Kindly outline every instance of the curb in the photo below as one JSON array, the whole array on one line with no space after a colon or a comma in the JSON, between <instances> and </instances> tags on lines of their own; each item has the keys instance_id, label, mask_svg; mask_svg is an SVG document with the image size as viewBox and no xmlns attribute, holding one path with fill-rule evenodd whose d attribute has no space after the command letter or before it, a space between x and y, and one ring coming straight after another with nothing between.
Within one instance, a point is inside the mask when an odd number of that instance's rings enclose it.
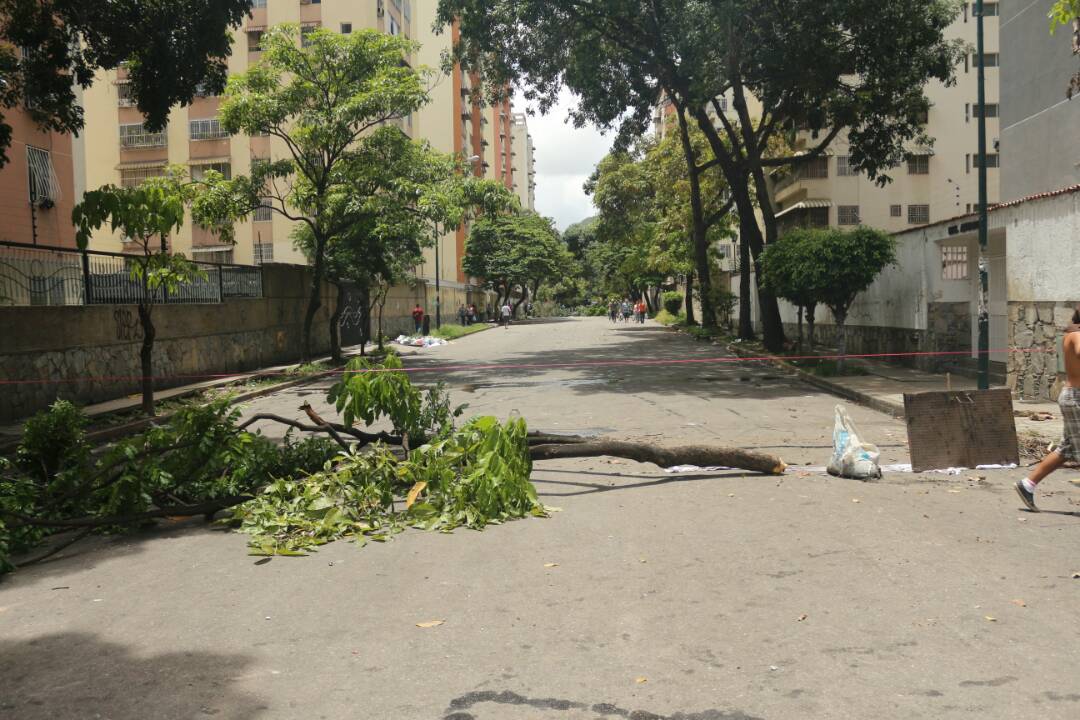
<instances>
[{"instance_id":1,"label":"curb","mask_svg":"<svg viewBox=\"0 0 1080 720\"><path fill-rule=\"evenodd\" d=\"M903 406L844 386L840 384L805 371L777 357L770 357L769 362L776 367L787 371L793 374L805 383L840 397L859 404L901 420L907 417ZM725 347L733 354L740 357L761 357L730 343L724 343Z\"/></svg>"}]
</instances>

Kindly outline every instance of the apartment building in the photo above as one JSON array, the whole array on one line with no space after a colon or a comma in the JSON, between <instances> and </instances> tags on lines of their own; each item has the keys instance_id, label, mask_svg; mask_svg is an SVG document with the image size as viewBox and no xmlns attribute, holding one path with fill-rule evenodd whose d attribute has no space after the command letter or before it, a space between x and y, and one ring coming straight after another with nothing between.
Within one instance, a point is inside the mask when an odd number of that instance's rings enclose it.
<instances>
[{"instance_id":1,"label":"apartment building","mask_svg":"<svg viewBox=\"0 0 1080 720\"><path fill-rule=\"evenodd\" d=\"M534 148L533 140L528 128L527 119L525 113L514 113L512 119L512 147L511 151L512 165L513 188L519 199L523 209L535 211L535 187Z\"/></svg>"},{"instance_id":2,"label":"apartment building","mask_svg":"<svg viewBox=\"0 0 1080 720\"><path fill-rule=\"evenodd\" d=\"M68 134L40 130L24 107L4 109L4 119L12 128L12 142L7 151L9 161L0 171L0 241L60 247L75 247L75 233L71 221L71 210L82 194L82 139Z\"/></svg>"},{"instance_id":3,"label":"apartment building","mask_svg":"<svg viewBox=\"0 0 1080 720\"><path fill-rule=\"evenodd\" d=\"M140 114L133 105L122 70L103 74L86 94L87 187L94 188L108 183L131 186L162 173L168 164L186 166L194 178L212 169L229 175L249 173L253 161L286 157L286 150L279 138L228 136L217 121L220 97L197 97L190 106L174 108L166 129L159 133L145 132ZM283 23L299 23L302 33L317 27L346 34L365 27L419 41L421 48L408 62L439 69L443 52L449 48L453 31L435 35L432 29L439 0L253 0L251 13L242 26L234 30L235 44L229 62L229 74L243 73L260 59L260 38L269 27ZM436 150L475 158L476 174L501 180L510 188L513 183L510 140L511 124L509 103L487 108L471 97L474 79L457 69L450 76L439 74L432 80L430 104L398 124L411 137L427 139ZM237 225L234 244L226 244L209 231L189 223L170 240L173 249L197 260L254 264L270 262L305 263L304 255L294 248L290 237L292 223L266 209ZM430 248L418 273L422 280L467 285L461 267L466 231L460 229L441 239L438 252ZM126 251L121 235L104 230L94 236L93 247L100 250Z\"/></svg>"},{"instance_id":4,"label":"apartment building","mask_svg":"<svg viewBox=\"0 0 1080 720\"><path fill-rule=\"evenodd\" d=\"M774 207L781 229L798 225L821 226L852 226L863 224L895 232L972 212L978 204L978 126L976 32L975 3L969 1L947 33L949 37L966 41L972 48L957 71L957 83L949 88L936 81L925 89L931 104L925 119L927 136L934 139L933 145L909 147L907 162L889 172L893 182L882 188L851 167L847 139L841 134L823 155L794 169L774 172ZM992 204L999 200L998 151L1000 105L999 100L999 2L984 2L985 39L986 101L988 149L987 161L989 181L988 200ZM800 149L813 146L814 138L805 133L799 140Z\"/></svg>"}]
</instances>

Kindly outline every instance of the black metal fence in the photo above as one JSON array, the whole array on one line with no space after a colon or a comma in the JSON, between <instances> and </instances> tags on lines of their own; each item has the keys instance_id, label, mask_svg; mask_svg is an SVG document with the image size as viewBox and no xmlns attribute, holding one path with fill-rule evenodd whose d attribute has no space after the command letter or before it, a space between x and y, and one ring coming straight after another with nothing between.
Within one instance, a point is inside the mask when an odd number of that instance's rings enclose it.
<instances>
[{"instance_id":1,"label":"black metal fence","mask_svg":"<svg viewBox=\"0 0 1080 720\"><path fill-rule=\"evenodd\" d=\"M141 282L131 274L136 257L125 254L6 242L0 242L0 305L31 306L52 305L137 304L143 293ZM219 303L230 298L262 298L262 272L260 267L228 264L196 262L203 275L166 294L162 289L155 291L155 303L202 304Z\"/></svg>"}]
</instances>

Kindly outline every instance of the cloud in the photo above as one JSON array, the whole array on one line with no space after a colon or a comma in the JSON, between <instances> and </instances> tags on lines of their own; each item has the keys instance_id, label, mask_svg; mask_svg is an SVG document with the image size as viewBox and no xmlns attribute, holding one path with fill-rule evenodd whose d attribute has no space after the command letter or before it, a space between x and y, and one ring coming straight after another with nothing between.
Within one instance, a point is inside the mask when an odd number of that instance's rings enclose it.
<instances>
[{"instance_id":1,"label":"cloud","mask_svg":"<svg viewBox=\"0 0 1080 720\"><path fill-rule=\"evenodd\" d=\"M546 116L530 115L527 122L536 148L534 158L536 177L536 201L538 213L555 218L557 226L562 229L595 213L591 198L584 193L582 186L599 162L609 152L615 134L604 135L594 127L575 128L568 120L568 113L575 103L574 95L564 89L557 103ZM527 104L520 95L515 98L514 111L529 112Z\"/></svg>"}]
</instances>

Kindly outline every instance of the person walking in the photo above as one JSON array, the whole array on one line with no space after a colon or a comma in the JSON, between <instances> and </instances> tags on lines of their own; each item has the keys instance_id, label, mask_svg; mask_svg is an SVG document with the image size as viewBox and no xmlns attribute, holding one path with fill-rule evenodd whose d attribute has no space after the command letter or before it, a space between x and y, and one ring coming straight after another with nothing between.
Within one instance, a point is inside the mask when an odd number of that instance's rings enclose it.
<instances>
[{"instance_id":1,"label":"person walking","mask_svg":"<svg viewBox=\"0 0 1080 720\"><path fill-rule=\"evenodd\" d=\"M610 300L608 306L608 315L610 323L615 323L617 320L618 306L615 300Z\"/></svg>"},{"instance_id":2,"label":"person walking","mask_svg":"<svg viewBox=\"0 0 1080 720\"><path fill-rule=\"evenodd\" d=\"M467 325L467 311L465 305L461 304L458 311L459 323L462 327Z\"/></svg>"},{"instance_id":3,"label":"person walking","mask_svg":"<svg viewBox=\"0 0 1080 720\"><path fill-rule=\"evenodd\" d=\"M637 319L639 324L644 324L645 322L647 311L647 305L643 300L639 300L637 304Z\"/></svg>"},{"instance_id":4,"label":"person walking","mask_svg":"<svg viewBox=\"0 0 1080 720\"><path fill-rule=\"evenodd\" d=\"M417 303L411 314L414 324L415 329L414 331L416 335L419 335L422 331L424 315L425 314L419 303Z\"/></svg>"},{"instance_id":5,"label":"person walking","mask_svg":"<svg viewBox=\"0 0 1080 720\"><path fill-rule=\"evenodd\" d=\"M500 308L501 323L504 328L508 330L510 325L512 313L512 309L508 301Z\"/></svg>"},{"instance_id":6,"label":"person walking","mask_svg":"<svg viewBox=\"0 0 1080 720\"><path fill-rule=\"evenodd\" d=\"M1066 330L1062 345L1062 351L1064 355L1067 383L1060 395L1058 401L1064 423L1064 437L1060 445L1041 462L1030 475L1015 484L1016 491L1027 508L1033 512L1039 512L1035 499L1036 487L1048 476L1069 462L1080 462L1080 305L1076 305L1071 325Z\"/></svg>"},{"instance_id":7,"label":"person walking","mask_svg":"<svg viewBox=\"0 0 1080 720\"><path fill-rule=\"evenodd\" d=\"M631 312L631 308L630 303L628 299L624 299L620 306L620 310L621 318L623 322L629 322Z\"/></svg>"}]
</instances>

